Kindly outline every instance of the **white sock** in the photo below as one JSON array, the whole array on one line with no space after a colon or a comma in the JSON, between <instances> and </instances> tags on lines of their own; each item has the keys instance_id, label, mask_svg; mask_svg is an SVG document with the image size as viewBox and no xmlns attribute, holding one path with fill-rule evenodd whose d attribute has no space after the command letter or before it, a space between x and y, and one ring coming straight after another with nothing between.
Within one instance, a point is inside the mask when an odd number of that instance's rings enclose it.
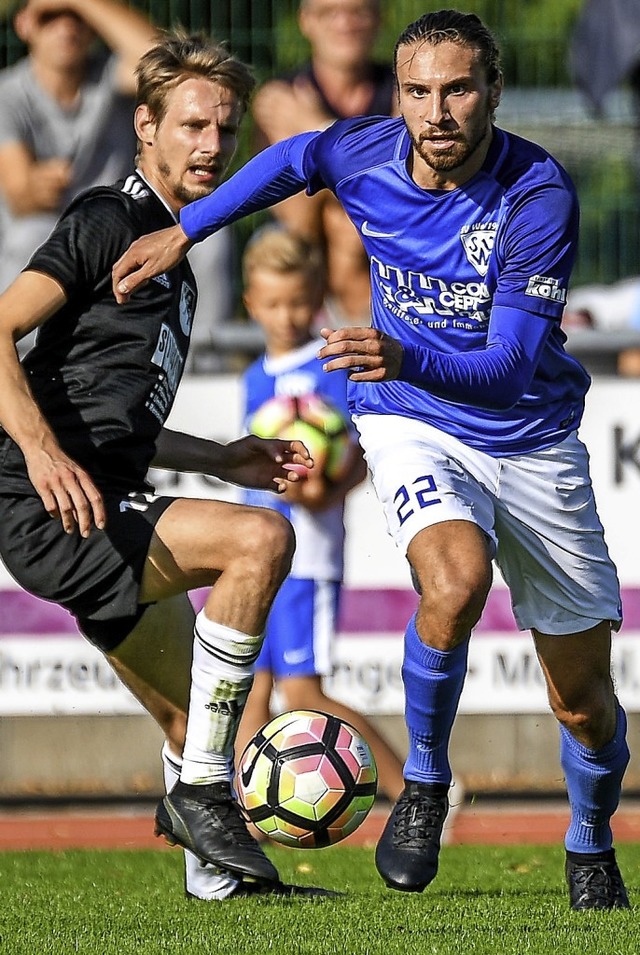
<instances>
[{"instance_id":1,"label":"white sock","mask_svg":"<svg viewBox=\"0 0 640 955\"><path fill-rule=\"evenodd\" d=\"M185 870L185 888L188 893L200 899L207 900L222 900L227 898L240 883L229 874L220 872L217 868L210 864L204 864L192 853L185 848L184 852ZM173 753L165 740L162 750L163 772L166 792L170 793L179 778L182 765L182 759Z\"/></svg>"},{"instance_id":2,"label":"white sock","mask_svg":"<svg viewBox=\"0 0 640 955\"><path fill-rule=\"evenodd\" d=\"M201 784L229 780L229 761L233 759L234 744L238 726L253 679L254 664L262 645L263 635L252 636L211 621L200 611L196 618L194 630L194 642L189 709L181 779L184 783Z\"/></svg>"}]
</instances>

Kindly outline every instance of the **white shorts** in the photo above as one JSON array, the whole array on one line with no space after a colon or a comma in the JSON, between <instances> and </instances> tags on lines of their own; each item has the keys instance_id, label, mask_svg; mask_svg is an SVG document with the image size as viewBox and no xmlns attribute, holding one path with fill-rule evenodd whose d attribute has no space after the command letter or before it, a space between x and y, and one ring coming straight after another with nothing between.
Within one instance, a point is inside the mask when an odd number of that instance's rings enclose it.
<instances>
[{"instance_id":1,"label":"white shorts","mask_svg":"<svg viewBox=\"0 0 640 955\"><path fill-rule=\"evenodd\" d=\"M575 433L554 447L520 456L497 458L468 447L460 441L423 422L395 415L361 415L354 417L378 498L384 510L390 534L405 554L412 538L422 529L444 521L465 520L479 525L491 543L492 553L510 591L515 619L520 629L536 629L545 634L579 633L609 619L617 630L622 620L620 590L616 569L608 553L590 481L588 452Z\"/></svg>"}]
</instances>

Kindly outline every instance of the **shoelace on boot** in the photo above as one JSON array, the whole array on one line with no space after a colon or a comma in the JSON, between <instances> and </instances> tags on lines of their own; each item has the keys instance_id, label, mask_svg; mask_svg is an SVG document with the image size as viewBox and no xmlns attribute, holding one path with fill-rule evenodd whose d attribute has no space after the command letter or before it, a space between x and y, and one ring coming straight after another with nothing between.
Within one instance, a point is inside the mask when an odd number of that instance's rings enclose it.
<instances>
[{"instance_id":1,"label":"shoelace on boot","mask_svg":"<svg viewBox=\"0 0 640 955\"><path fill-rule=\"evenodd\" d=\"M573 874L573 880L576 887L583 893L588 891L591 896L595 896L610 904L625 899L626 895L621 876L617 868L601 864L594 863L592 865L574 869Z\"/></svg>"},{"instance_id":2,"label":"shoelace on boot","mask_svg":"<svg viewBox=\"0 0 640 955\"><path fill-rule=\"evenodd\" d=\"M394 845L398 847L421 849L432 844L434 835L439 838L440 830L448 808L447 797L427 796L416 793L411 793L402 795L395 809L393 839Z\"/></svg>"}]
</instances>

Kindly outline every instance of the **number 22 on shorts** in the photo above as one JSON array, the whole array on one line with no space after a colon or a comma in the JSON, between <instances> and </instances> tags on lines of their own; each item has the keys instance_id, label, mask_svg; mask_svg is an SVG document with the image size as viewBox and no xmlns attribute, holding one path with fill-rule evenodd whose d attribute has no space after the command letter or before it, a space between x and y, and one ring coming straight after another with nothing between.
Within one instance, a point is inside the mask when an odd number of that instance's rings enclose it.
<instances>
[{"instance_id":1,"label":"number 22 on shorts","mask_svg":"<svg viewBox=\"0 0 640 955\"><path fill-rule=\"evenodd\" d=\"M400 527L415 513L416 507L421 509L441 502L441 498L432 496L437 493L437 487L433 475L424 475L415 479L409 487L403 484L399 487L394 496L394 502Z\"/></svg>"}]
</instances>

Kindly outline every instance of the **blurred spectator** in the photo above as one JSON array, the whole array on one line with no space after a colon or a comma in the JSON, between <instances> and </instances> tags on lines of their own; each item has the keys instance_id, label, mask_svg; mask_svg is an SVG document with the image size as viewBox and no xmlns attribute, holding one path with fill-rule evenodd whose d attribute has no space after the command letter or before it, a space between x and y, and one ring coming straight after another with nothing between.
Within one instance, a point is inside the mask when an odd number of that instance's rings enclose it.
<instances>
[{"instance_id":1,"label":"blurred spectator","mask_svg":"<svg viewBox=\"0 0 640 955\"><path fill-rule=\"evenodd\" d=\"M637 138L640 144L640 0L586 0L577 18L569 50L569 64L571 73L578 88L582 92L595 115L601 117L605 115L608 96L619 86L624 83L628 86L632 96ZM634 166L640 177L640 163L636 154Z\"/></svg>"},{"instance_id":2,"label":"blurred spectator","mask_svg":"<svg viewBox=\"0 0 640 955\"><path fill-rule=\"evenodd\" d=\"M571 309L567 307L564 312L562 318L562 327L564 331L569 332L575 329L593 329L595 324L592 312L588 308L580 307L582 308Z\"/></svg>"},{"instance_id":3,"label":"blurred spectator","mask_svg":"<svg viewBox=\"0 0 640 955\"><path fill-rule=\"evenodd\" d=\"M640 277L632 277L610 284L593 284L577 286L569 291L566 311L563 317L563 327L567 316L572 316L579 312L590 312L592 327L599 331L614 331L640 328L640 306Z\"/></svg>"},{"instance_id":4,"label":"blurred spectator","mask_svg":"<svg viewBox=\"0 0 640 955\"><path fill-rule=\"evenodd\" d=\"M114 0L26 0L15 13L14 24L18 37L26 44L29 55L0 74L0 206L2 243L0 250L0 291L4 290L26 264L34 250L46 239L64 206L79 192L95 184L110 183L129 172L136 147L132 122L135 65L154 40L155 30L145 17ZM95 37L101 38L110 52L94 53Z\"/></svg>"},{"instance_id":5,"label":"blurred spectator","mask_svg":"<svg viewBox=\"0 0 640 955\"><path fill-rule=\"evenodd\" d=\"M567 304L562 320L562 328L570 335L572 330L589 328L602 332L636 331L640 337L640 278L634 276L609 285L598 284L578 286L569 293ZM617 365L618 373L626 377L640 377L640 347L623 348L618 354Z\"/></svg>"},{"instance_id":6,"label":"blurred spectator","mask_svg":"<svg viewBox=\"0 0 640 955\"><path fill-rule=\"evenodd\" d=\"M395 82L391 67L372 61L372 51L380 24L380 4L375 0L301 0L298 17L299 28L311 45L311 61L291 73L268 82L255 95L253 109L260 148L304 131L326 128L338 119L361 115L389 114L397 112ZM323 246L328 268L328 294L326 303L332 325L369 324L369 269L358 234L334 197L326 190L315 196L297 195L275 207L274 213L288 228Z\"/></svg>"},{"instance_id":7,"label":"blurred spectator","mask_svg":"<svg viewBox=\"0 0 640 955\"><path fill-rule=\"evenodd\" d=\"M640 92L640 0L586 0L577 19L569 51L570 67L575 81L598 116L603 114L607 97L622 81L629 81L636 97Z\"/></svg>"},{"instance_id":8,"label":"blurred spectator","mask_svg":"<svg viewBox=\"0 0 640 955\"><path fill-rule=\"evenodd\" d=\"M156 30L146 17L117 0L27 0L20 5L14 19L15 32L27 47L28 56L0 73L0 292L4 290L24 267L34 250L46 239L63 209L76 194L94 185L116 181L129 173L136 150L133 122L136 65L140 57L155 42ZM190 254L200 293L192 334L193 353L197 358L200 346L210 346L212 325L231 316L232 293L229 231L224 230ZM33 342L33 333L21 341L19 348L23 354Z\"/></svg>"},{"instance_id":9,"label":"blurred spectator","mask_svg":"<svg viewBox=\"0 0 640 955\"><path fill-rule=\"evenodd\" d=\"M223 370L227 363L225 358L215 350L215 329L233 318L234 302L233 267L233 235L231 227L225 227L194 247L188 254L189 262L195 275L198 289L198 297L191 335L187 369L192 372L205 373Z\"/></svg>"}]
</instances>

